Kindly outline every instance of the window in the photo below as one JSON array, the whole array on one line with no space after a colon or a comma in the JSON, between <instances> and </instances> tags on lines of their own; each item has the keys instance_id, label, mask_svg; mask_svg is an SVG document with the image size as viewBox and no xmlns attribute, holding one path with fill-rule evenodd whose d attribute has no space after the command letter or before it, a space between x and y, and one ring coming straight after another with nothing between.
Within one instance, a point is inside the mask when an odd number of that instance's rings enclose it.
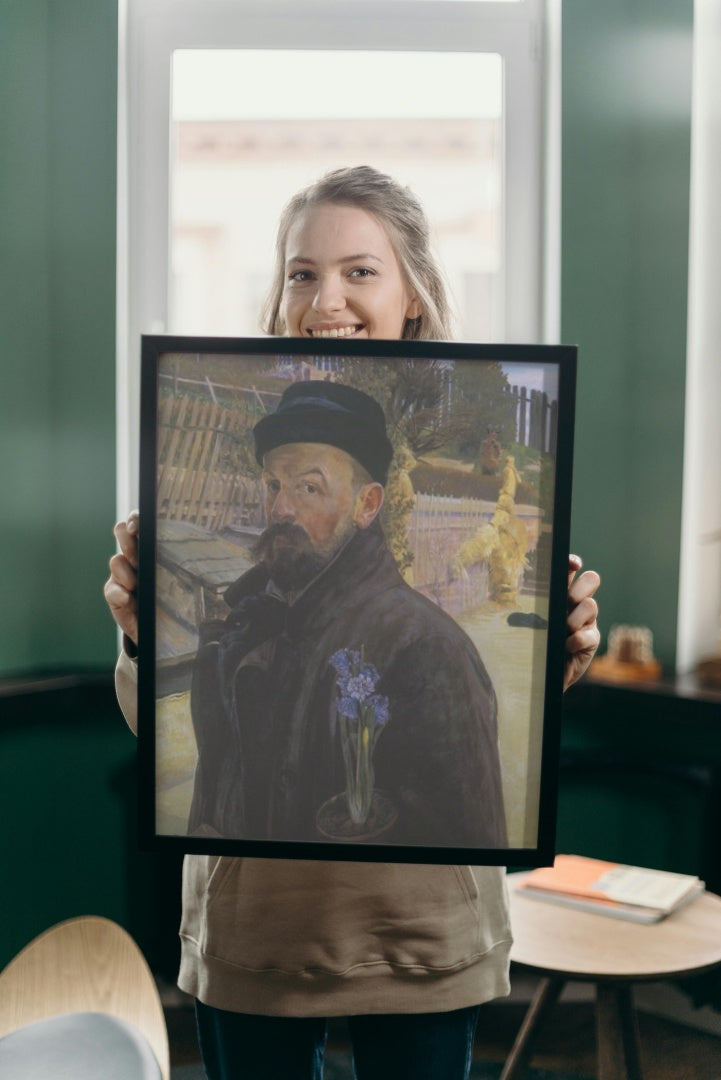
<instances>
[{"instance_id":1,"label":"window","mask_svg":"<svg viewBox=\"0 0 721 1080\"><path fill-rule=\"evenodd\" d=\"M458 319L458 336L466 339L533 341L555 338L554 275L547 268L557 244L543 224L546 159L541 132L547 132L545 60L551 19L542 0L341 0L307 0L301 5L283 0L126 0L120 6L118 349L118 503L123 514L136 501L139 343L142 332L259 334L258 315L268 286L274 231L280 209L297 189L329 169L366 160L409 184L422 199L431 221L436 251L447 274Z\"/></svg>"},{"instance_id":2,"label":"window","mask_svg":"<svg viewBox=\"0 0 721 1080\"><path fill-rule=\"evenodd\" d=\"M458 318L457 338L495 341L503 336L502 285L502 61L497 54L294 50L185 50L174 53L172 72L173 137L171 147L169 330L173 332L253 335L259 333L259 314L272 272L276 224L284 204L291 195L329 169L369 162L412 188L421 199L432 224L436 251L447 275ZM258 100L257 86L268 87ZM471 277L476 288L465 287Z\"/></svg>"}]
</instances>

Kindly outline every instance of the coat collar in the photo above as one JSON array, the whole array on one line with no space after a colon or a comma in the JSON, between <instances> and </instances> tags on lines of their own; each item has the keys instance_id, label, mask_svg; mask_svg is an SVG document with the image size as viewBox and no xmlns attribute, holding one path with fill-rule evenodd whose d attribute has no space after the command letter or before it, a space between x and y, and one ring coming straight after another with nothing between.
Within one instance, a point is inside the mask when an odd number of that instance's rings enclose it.
<instances>
[{"instance_id":1,"label":"coat collar","mask_svg":"<svg viewBox=\"0 0 721 1080\"><path fill-rule=\"evenodd\" d=\"M293 637L320 630L345 609L357 604L360 595L365 603L379 593L402 584L403 580L388 549L380 526L375 525L368 529L357 531L331 562L287 607L286 632ZM267 572L259 565L247 572L227 589L223 599L232 608L249 596L267 591L269 583Z\"/></svg>"}]
</instances>

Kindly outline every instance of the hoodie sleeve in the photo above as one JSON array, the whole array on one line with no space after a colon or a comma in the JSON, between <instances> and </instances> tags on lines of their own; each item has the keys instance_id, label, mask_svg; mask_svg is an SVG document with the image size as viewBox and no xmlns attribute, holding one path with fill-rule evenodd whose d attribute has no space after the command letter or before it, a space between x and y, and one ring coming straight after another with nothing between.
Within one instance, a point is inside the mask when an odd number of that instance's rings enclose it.
<instances>
[{"instance_id":1,"label":"hoodie sleeve","mask_svg":"<svg viewBox=\"0 0 721 1080\"><path fill-rule=\"evenodd\" d=\"M118 701L126 721L134 734L137 734L137 693L138 673L137 662L123 649L120 654L115 668L115 688Z\"/></svg>"}]
</instances>

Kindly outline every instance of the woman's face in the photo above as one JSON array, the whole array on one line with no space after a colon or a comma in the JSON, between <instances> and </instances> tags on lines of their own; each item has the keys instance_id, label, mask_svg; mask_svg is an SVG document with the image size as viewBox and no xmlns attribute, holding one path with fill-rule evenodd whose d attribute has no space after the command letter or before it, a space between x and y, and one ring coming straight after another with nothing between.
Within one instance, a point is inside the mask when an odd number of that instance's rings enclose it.
<instances>
[{"instance_id":1,"label":"woman's face","mask_svg":"<svg viewBox=\"0 0 721 1080\"><path fill-rule=\"evenodd\" d=\"M394 250L385 229L375 217L359 207L327 203L310 208L298 217L289 230L286 245L285 280L280 309L289 336L399 339L406 320L421 315L420 303L405 282Z\"/></svg>"}]
</instances>

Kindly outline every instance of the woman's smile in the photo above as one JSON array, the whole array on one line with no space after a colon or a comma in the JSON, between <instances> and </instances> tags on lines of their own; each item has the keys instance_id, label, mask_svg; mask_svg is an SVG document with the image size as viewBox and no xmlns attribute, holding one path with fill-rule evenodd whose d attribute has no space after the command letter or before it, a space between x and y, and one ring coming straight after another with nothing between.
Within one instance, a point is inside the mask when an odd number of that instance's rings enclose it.
<instances>
[{"instance_id":1,"label":"woman's smile","mask_svg":"<svg viewBox=\"0 0 721 1080\"><path fill-rule=\"evenodd\" d=\"M329 338L350 337L355 335L364 328L362 324L355 324L350 325L332 326L311 326L307 327L307 332L310 336L324 338Z\"/></svg>"}]
</instances>

